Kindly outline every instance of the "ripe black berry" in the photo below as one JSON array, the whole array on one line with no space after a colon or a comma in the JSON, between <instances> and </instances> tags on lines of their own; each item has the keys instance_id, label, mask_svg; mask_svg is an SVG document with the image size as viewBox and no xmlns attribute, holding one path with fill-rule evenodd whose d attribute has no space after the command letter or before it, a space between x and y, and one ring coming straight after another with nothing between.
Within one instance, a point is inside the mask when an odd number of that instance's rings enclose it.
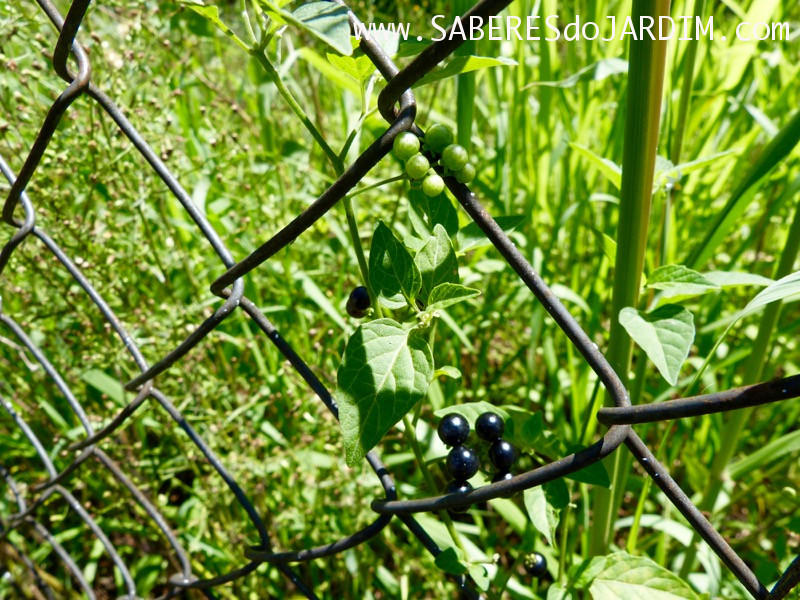
<instances>
[{"instance_id":1,"label":"ripe black berry","mask_svg":"<svg viewBox=\"0 0 800 600\"><path fill-rule=\"evenodd\" d=\"M527 573L533 577L540 578L547 574L547 563L545 557L536 551L525 556L524 563L524 567Z\"/></svg>"},{"instance_id":2,"label":"ripe black berry","mask_svg":"<svg viewBox=\"0 0 800 600\"><path fill-rule=\"evenodd\" d=\"M492 444L489 449L489 458L493 466L501 473L508 472L512 466L516 458L516 452L513 446L503 439L499 439Z\"/></svg>"},{"instance_id":3,"label":"ripe black berry","mask_svg":"<svg viewBox=\"0 0 800 600\"><path fill-rule=\"evenodd\" d=\"M367 288L363 286L359 286L352 291L348 299L346 306L347 313L354 318L361 318L366 315L366 311L370 306L371 302Z\"/></svg>"},{"instance_id":4,"label":"ripe black berry","mask_svg":"<svg viewBox=\"0 0 800 600\"><path fill-rule=\"evenodd\" d=\"M481 438L489 442L493 442L501 438L505 429L503 419L495 413L491 412L485 412L478 417L475 424L476 433Z\"/></svg>"},{"instance_id":5,"label":"ripe black berry","mask_svg":"<svg viewBox=\"0 0 800 600\"><path fill-rule=\"evenodd\" d=\"M445 489L445 494L460 493L467 493L473 489L472 485L467 482L463 482L454 480L448 483ZM462 513L468 510L469 506L463 506L465 507L450 509L450 511L456 513Z\"/></svg>"},{"instance_id":6,"label":"ripe black berry","mask_svg":"<svg viewBox=\"0 0 800 600\"><path fill-rule=\"evenodd\" d=\"M456 413L450 413L443 417L438 426L438 434L443 443L449 446L457 446L464 443L468 438L470 431L470 427L468 421L462 416Z\"/></svg>"},{"instance_id":7,"label":"ripe black berry","mask_svg":"<svg viewBox=\"0 0 800 600\"><path fill-rule=\"evenodd\" d=\"M458 445L450 450L446 462L448 471L454 480L463 482L474 476L477 472L479 467L479 463L477 455L473 450L465 446Z\"/></svg>"}]
</instances>

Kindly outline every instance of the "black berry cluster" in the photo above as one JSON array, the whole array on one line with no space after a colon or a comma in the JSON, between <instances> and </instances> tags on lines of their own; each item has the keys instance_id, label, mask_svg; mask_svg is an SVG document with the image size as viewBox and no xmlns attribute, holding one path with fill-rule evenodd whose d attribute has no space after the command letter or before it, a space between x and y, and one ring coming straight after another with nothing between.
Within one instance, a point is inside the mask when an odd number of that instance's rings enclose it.
<instances>
[{"instance_id":1,"label":"black berry cluster","mask_svg":"<svg viewBox=\"0 0 800 600\"><path fill-rule=\"evenodd\" d=\"M470 427L467 419L456 413L450 413L442 418L438 427L438 434L443 443L451 447L446 460L447 470L452 479L446 486L445 493L465 493L473 489L467 480L476 474L479 468L478 455L473 449L465 445L470 433ZM491 444L488 451L488 457L496 472L493 482L509 479L513 476L511 469L516 458L516 452L513 446L501 437L506 426L503 420L497 413L487 412L480 415L476 422L476 432L479 438ZM466 508L458 509L462 513Z\"/></svg>"},{"instance_id":2,"label":"black berry cluster","mask_svg":"<svg viewBox=\"0 0 800 600\"><path fill-rule=\"evenodd\" d=\"M428 151L433 158L433 164L440 163L444 170L445 175L454 175L461 183L468 183L475 177L476 169L469 161L469 154L464 147L454 143L454 133L445 125L435 124L428 129L424 136L423 149ZM393 143L393 149L396 156L404 162L406 173L410 179L421 182L421 188L424 194L430 197L439 195L444 189L444 181L432 166L431 160L420 152L420 138L410 132L403 132L396 137Z\"/></svg>"},{"instance_id":3,"label":"black berry cluster","mask_svg":"<svg viewBox=\"0 0 800 600\"><path fill-rule=\"evenodd\" d=\"M445 491L447 493L465 493L472 490L472 486L466 481L477 473L479 466L478 457L474 450L464 445L470 433L470 427L467 419L456 413L450 413L442 418L438 426L438 434L443 443L451 447L446 460L446 468L452 479L447 485ZM459 509L454 509L454 512L464 512L466 507Z\"/></svg>"},{"instance_id":4,"label":"black berry cluster","mask_svg":"<svg viewBox=\"0 0 800 600\"><path fill-rule=\"evenodd\" d=\"M348 315L355 318L363 318L366 314L368 309L370 308L371 302L367 288L363 286L360 286L353 289L347 301L346 308Z\"/></svg>"},{"instance_id":5,"label":"black berry cluster","mask_svg":"<svg viewBox=\"0 0 800 600\"><path fill-rule=\"evenodd\" d=\"M479 437L491 444L488 451L488 457L496 472L492 481L493 483L513 478L511 469L516 459L516 451L510 443L502 438L505 428L505 424L502 417L492 412L485 412L479 416L476 422L476 431Z\"/></svg>"}]
</instances>

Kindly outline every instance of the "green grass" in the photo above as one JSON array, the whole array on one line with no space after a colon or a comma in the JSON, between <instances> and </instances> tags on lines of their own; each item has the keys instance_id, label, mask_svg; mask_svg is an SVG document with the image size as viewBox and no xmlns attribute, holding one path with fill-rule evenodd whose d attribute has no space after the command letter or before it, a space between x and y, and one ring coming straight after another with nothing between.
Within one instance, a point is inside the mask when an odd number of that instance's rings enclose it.
<instances>
[{"instance_id":1,"label":"green grass","mask_svg":"<svg viewBox=\"0 0 800 600\"><path fill-rule=\"evenodd\" d=\"M697 334L677 385L672 388L639 350L623 343L616 312L651 300L637 282L661 264L687 264L699 271L741 271L772 278L795 270L800 153L795 145L800 37L786 43L669 43L658 133L650 68L598 78L596 69L570 80L584 68L628 56L627 43L477 42L471 53L514 59L518 66L487 69L418 87L419 125L451 124L479 168L473 187L494 216L522 215L512 238L601 349L617 357L640 403L683 395L713 351L692 392L713 391L798 371L798 304L774 305L738 324L716 345L728 322L761 288L740 285L682 301L694 314ZM325 64L325 47L286 31L277 72L298 106L290 107L260 63L192 13L166 2L155 5L117 0L92 4L82 38L90 48L94 82L113 96L205 212L236 258L242 259L308 205L335 177L339 169L297 118L298 107L335 154L377 96L342 90ZM208 288L224 269L182 209L92 100L82 97L70 108L29 188L40 223L81 265L154 363L220 304ZM371 522L370 501L382 494L369 469L347 469L339 427L298 376L242 312L237 312L157 383L223 460L264 516L277 548L287 549L326 543ZM604 430L586 416L603 400L596 377L492 247L481 247L459 258L461 281L483 291L478 301L454 307L436 329L435 361L459 368L463 378L437 380L420 408L416 432L436 486L444 485L434 410L475 400L520 407L541 415L547 435L525 464L532 466L599 438ZM798 401L757 408L733 436L725 414L637 429L684 489L700 503L711 480L720 490L710 518L764 582L773 582L798 551ZM519 558L533 549L545 553L556 581L591 554L626 548L678 573L687 554L682 518L634 466L598 531L598 486L571 481L552 547L530 522L521 496L471 510L454 525L472 558L500 556L492 587L512 598L546 598L548 587L525 576ZM400 238L414 231L408 209L408 183L396 181L356 194L352 216L338 207L286 249L246 277L246 292L331 389L346 340L358 324L343 311L349 290L363 281L353 224L367 252L374 224L382 218ZM158 406L148 403L103 449L122 464L180 534L200 578L225 572L242 564L242 547L256 541L255 531L191 443ZM90 302L37 241L28 239L0 278L3 311L23 324L99 424L120 409L120 403L88 382L94 370L126 382L137 369ZM65 87L48 66L56 36L33 2L0 6L0 154L18 171L50 103ZM324 598L450 598L454 590L418 543L392 526L364 547L297 568ZM91 462L69 481L130 564L142 597L156 594L175 569L167 543L119 485ZM5 329L0 336L0 391L31 424L61 469L70 461L59 451L83 434L61 395ZM48 524L98 588L116 595L118 583L109 562L64 503L51 499L45 507ZM404 498L433 494L402 431L395 427L380 445ZM648 123L642 147L680 163L721 155L667 187L662 180L648 199L649 158L632 151L627 121ZM742 20L736 9L765 20L800 22L800 9L794 3L747 1L704 4L721 29ZM520 0L506 11L522 17L541 4L540 14L627 15L631 2L607 0ZM714 598L745 598L744 591L700 543L687 580ZM412 21L427 36L429 14L451 12L445 2L418 5L358 2L352 6L361 19ZM23 484L41 481L44 470L7 417L0 414L0 456L16 456L10 470ZM265 567L217 591L221 598L287 597L288 584L276 570ZM28 532L8 536L61 585L67 580L57 558ZM343 160L348 165L385 127L379 115L369 112ZM388 156L357 189L398 176L400 163ZM220 3L222 16L243 36L235 4ZM0 565L24 576L7 547L0 543ZM620 191L610 170L590 154L624 166ZM450 536L433 515L423 522L444 544ZM697 1L676 0L671 14L691 14ZM13 511L12 497L1 487L0 516ZM0 596L17 597L23 592L2 579ZM785 449L740 462L767 446Z\"/></svg>"}]
</instances>

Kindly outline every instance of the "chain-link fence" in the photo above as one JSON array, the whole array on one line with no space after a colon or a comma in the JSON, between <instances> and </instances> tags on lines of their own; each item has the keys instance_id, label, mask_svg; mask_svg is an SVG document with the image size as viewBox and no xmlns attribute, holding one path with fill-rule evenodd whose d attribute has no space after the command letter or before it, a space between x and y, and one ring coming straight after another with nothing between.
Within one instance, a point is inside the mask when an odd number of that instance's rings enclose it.
<instances>
[{"instance_id":1,"label":"chain-link fence","mask_svg":"<svg viewBox=\"0 0 800 600\"><path fill-rule=\"evenodd\" d=\"M14 231L0 252L0 274L19 245L36 239L69 273L114 330L141 372L124 387L137 392L135 398L105 426L96 431L77 397L18 320L0 309L0 323L34 358L62 394L85 431L85 439L68 447L75 459L59 473L43 443L6 398L0 396L0 405L39 457L46 474L36 486L20 486L11 474L16 456L0 458L0 473L19 510L0 516L0 539L26 568L43 597L52 598L55 593L39 573L32 558L7 538L11 530L50 546L88 598L96 597L82 570L38 515L44 503L58 495L98 540L122 580L126 598L138 598L133 576L110 539L70 489L70 482L85 463L93 462L109 472L141 507L172 549L177 572L168 578L166 598L179 595L191 587L212 598L214 588L250 574L262 563L272 563L305 597L316 598L313 588L300 579L290 564L333 555L364 543L390 525L407 528L433 556L441 552L438 546L414 517L414 513L466 507L544 484L595 463L624 444L655 483L755 599L781 599L800 582L800 559L794 561L770 592L670 476L633 429L635 424L697 416L754 406L800 396L800 375L725 392L632 407L626 388L604 356L484 208L469 187L448 176L446 186L591 366L612 398L615 407L600 409L598 420L609 428L604 437L586 449L509 479L465 493L409 500L399 498L392 476L374 450L366 458L386 494L370 504L376 519L363 529L319 547L280 551L274 548L265 521L223 464L167 397L155 385L157 376L166 372L239 307L281 353L335 417L339 412L330 392L257 307L244 294L243 277L295 240L331 209L390 151L394 138L403 131L421 132L415 124L416 106L411 87L458 48L463 38L448 36L430 45L400 71L374 40L364 38L359 45L388 83L379 96L379 108L389 127L305 211L240 262L235 261L224 242L181 185L114 102L92 82L89 56L76 37L90 0L74 0L65 19L49 0L36 1L59 31L52 62L56 73L68 84L49 111L17 175L0 156L0 169L11 185L1 217ZM211 286L212 292L224 300L211 317L200 323L184 341L153 365L147 363L134 339L101 294L51 236L37 226L35 200L25 193L64 114L80 95L88 96L108 115L187 212L226 270ZM232 498L244 509L260 539L259 546L243 550L242 567L205 580L194 576L189 555L159 510L103 450L102 445L149 400L149 410L163 410L185 433L228 487ZM510 0L483 0L462 18L493 16L510 4ZM467 597L480 597L466 577L451 577ZM72 73L67 63L71 53L78 70ZM361 27L355 15L349 14L351 28Z\"/></svg>"}]
</instances>

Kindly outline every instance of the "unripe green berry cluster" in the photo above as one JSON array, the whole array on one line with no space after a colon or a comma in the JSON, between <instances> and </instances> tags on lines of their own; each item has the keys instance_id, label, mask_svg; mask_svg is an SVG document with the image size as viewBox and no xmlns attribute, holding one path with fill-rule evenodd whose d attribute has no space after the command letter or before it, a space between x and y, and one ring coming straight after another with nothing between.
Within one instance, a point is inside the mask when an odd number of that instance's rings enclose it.
<instances>
[{"instance_id":1,"label":"unripe green berry cluster","mask_svg":"<svg viewBox=\"0 0 800 600\"><path fill-rule=\"evenodd\" d=\"M424 147L434 158L434 164L439 162L444 169L445 175L453 175L462 183L469 183L475 176L476 172L475 168L469 161L469 155L465 148L454 143L454 134L447 126L440 124L433 124L424 135ZM421 181L421 189L425 195L431 197L436 196L443 192L445 186L442 178L433 168L428 158L420 152L420 139L414 134L410 132L403 132L396 137L393 143L393 149L396 156L404 162L406 175L414 181Z\"/></svg>"}]
</instances>

